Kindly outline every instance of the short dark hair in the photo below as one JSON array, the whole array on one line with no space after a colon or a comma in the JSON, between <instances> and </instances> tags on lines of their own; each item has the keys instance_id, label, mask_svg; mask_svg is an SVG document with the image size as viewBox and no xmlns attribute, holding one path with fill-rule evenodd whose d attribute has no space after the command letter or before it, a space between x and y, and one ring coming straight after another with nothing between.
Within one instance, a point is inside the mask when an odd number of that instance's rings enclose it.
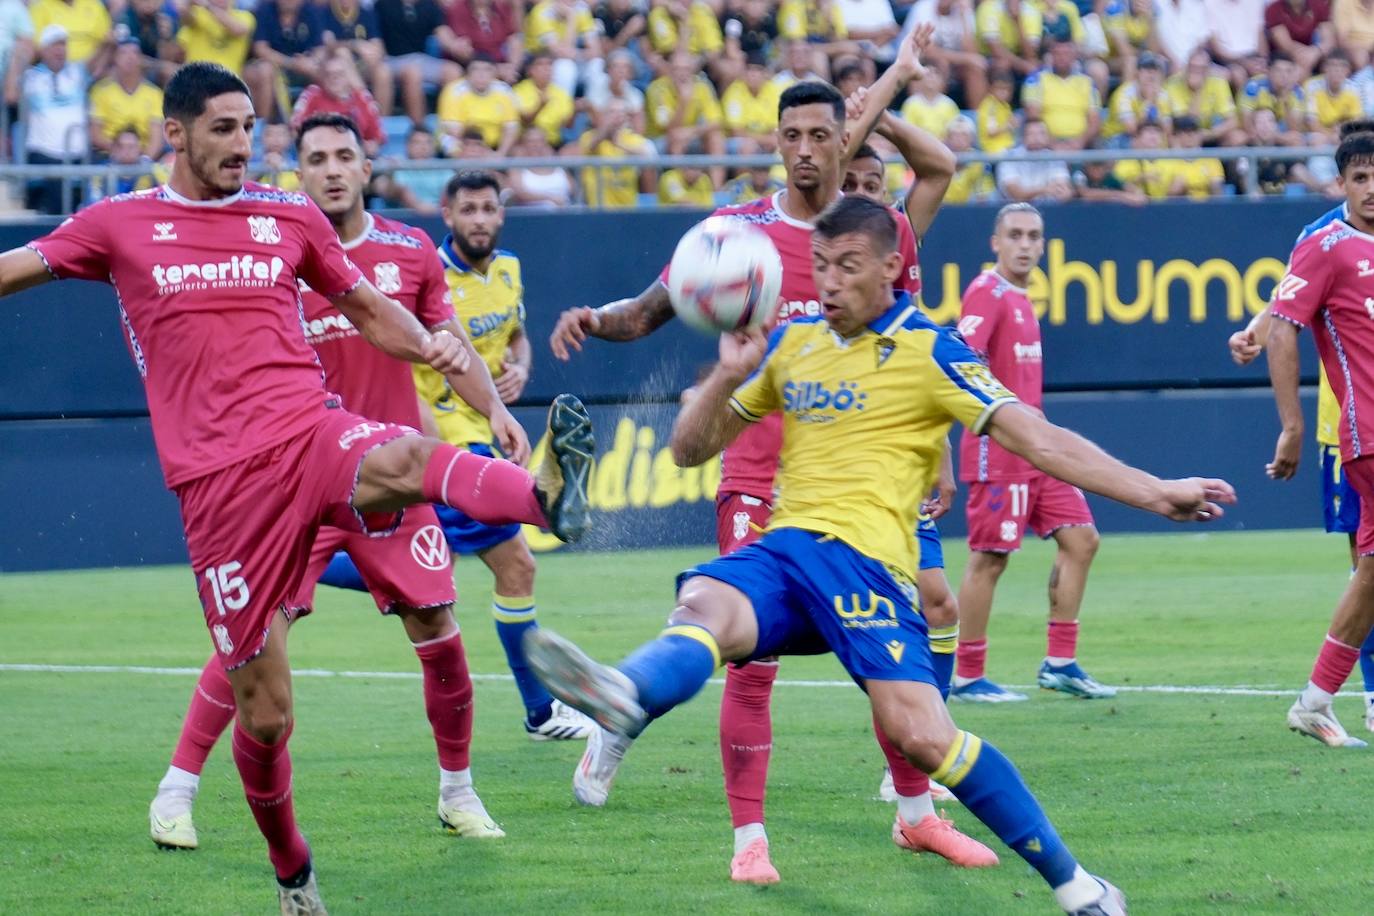
<instances>
[{"instance_id":1,"label":"short dark hair","mask_svg":"<svg viewBox=\"0 0 1374 916\"><path fill-rule=\"evenodd\" d=\"M833 239L845 234L858 233L868 236L874 248L882 255L897 250L898 236L896 223L892 213L886 206L859 196L846 196L827 207L815 222L814 233L822 238Z\"/></svg>"},{"instance_id":2,"label":"short dark hair","mask_svg":"<svg viewBox=\"0 0 1374 916\"><path fill-rule=\"evenodd\" d=\"M168 82L164 91L163 108L163 118L189 122L203 114L209 99L228 93L240 93L251 98L248 88L241 78L223 66L213 63L199 61L182 65Z\"/></svg>"},{"instance_id":3,"label":"short dark hair","mask_svg":"<svg viewBox=\"0 0 1374 916\"><path fill-rule=\"evenodd\" d=\"M1343 140L1346 137L1356 133L1367 132L1374 132L1374 118L1361 118L1345 122L1339 126L1339 138Z\"/></svg>"},{"instance_id":4,"label":"short dark hair","mask_svg":"<svg viewBox=\"0 0 1374 916\"><path fill-rule=\"evenodd\" d=\"M1343 61L1348 64L1352 64L1351 60L1348 54L1339 48L1334 48L1327 52L1323 61L1323 65L1327 62L1335 60Z\"/></svg>"},{"instance_id":5,"label":"short dark hair","mask_svg":"<svg viewBox=\"0 0 1374 916\"><path fill-rule=\"evenodd\" d=\"M1353 133L1343 137L1336 151L1335 159L1339 171L1343 176L1350 165L1369 165L1374 164L1374 132L1365 131Z\"/></svg>"},{"instance_id":6,"label":"short dark hair","mask_svg":"<svg viewBox=\"0 0 1374 916\"><path fill-rule=\"evenodd\" d=\"M841 83L857 75L862 78L865 75L862 67L856 63L850 63L841 67L835 72L834 77L836 84Z\"/></svg>"},{"instance_id":7,"label":"short dark hair","mask_svg":"<svg viewBox=\"0 0 1374 916\"><path fill-rule=\"evenodd\" d=\"M851 157L851 162L863 159L873 159L883 163L883 158L869 143L864 143Z\"/></svg>"},{"instance_id":8,"label":"short dark hair","mask_svg":"<svg viewBox=\"0 0 1374 916\"><path fill-rule=\"evenodd\" d=\"M455 173L447 182L444 191L444 200L449 201L455 198L461 190L479 191L485 189L491 189L499 199L501 192L500 183L492 172L484 170L463 170Z\"/></svg>"},{"instance_id":9,"label":"short dark hair","mask_svg":"<svg viewBox=\"0 0 1374 916\"><path fill-rule=\"evenodd\" d=\"M415 123L407 133L407 141L418 134L430 136L432 137L433 135L432 131L421 125Z\"/></svg>"},{"instance_id":10,"label":"short dark hair","mask_svg":"<svg viewBox=\"0 0 1374 916\"><path fill-rule=\"evenodd\" d=\"M845 108L844 99L836 88L827 83L817 80L807 80L792 85L781 94L778 105L779 117L785 111L791 108L815 104L829 105L834 113L836 120L843 123L845 119Z\"/></svg>"},{"instance_id":11,"label":"short dark hair","mask_svg":"<svg viewBox=\"0 0 1374 916\"><path fill-rule=\"evenodd\" d=\"M302 122L296 134L295 141L298 152L305 134L317 128L331 128L340 132L351 132L360 150L364 148L364 141L358 126L349 116L335 112L319 112L308 117Z\"/></svg>"}]
</instances>

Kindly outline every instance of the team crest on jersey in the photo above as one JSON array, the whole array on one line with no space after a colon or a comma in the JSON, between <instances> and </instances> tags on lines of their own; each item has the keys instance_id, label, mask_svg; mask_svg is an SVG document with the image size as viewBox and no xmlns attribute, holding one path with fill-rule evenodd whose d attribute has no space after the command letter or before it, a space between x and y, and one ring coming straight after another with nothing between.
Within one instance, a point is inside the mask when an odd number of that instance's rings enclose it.
<instances>
[{"instance_id":1,"label":"team crest on jersey","mask_svg":"<svg viewBox=\"0 0 1374 916\"><path fill-rule=\"evenodd\" d=\"M890 357L895 349L895 341L891 338L885 336L877 338L877 366L880 368Z\"/></svg>"},{"instance_id":2,"label":"team crest on jersey","mask_svg":"<svg viewBox=\"0 0 1374 916\"><path fill-rule=\"evenodd\" d=\"M282 240L275 217L255 216L248 216L247 220L253 241L263 244L277 244Z\"/></svg>"},{"instance_id":3,"label":"team crest on jersey","mask_svg":"<svg viewBox=\"0 0 1374 916\"><path fill-rule=\"evenodd\" d=\"M1374 267L1371 267L1371 261L1368 259L1361 259L1356 262L1358 272L1358 276L1362 278L1374 275Z\"/></svg>"},{"instance_id":4,"label":"team crest on jersey","mask_svg":"<svg viewBox=\"0 0 1374 916\"><path fill-rule=\"evenodd\" d=\"M174 230L174 223L169 222L154 223L154 233L152 237L152 241L172 241L177 240L177 235Z\"/></svg>"},{"instance_id":5,"label":"team crest on jersey","mask_svg":"<svg viewBox=\"0 0 1374 916\"><path fill-rule=\"evenodd\" d=\"M735 513L732 520L733 528L733 536L736 541L742 540L748 534L751 520L747 512L741 511Z\"/></svg>"},{"instance_id":6,"label":"team crest on jersey","mask_svg":"<svg viewBox=\"0 0 1374 916\"><path fill-rule=\"evenodd\" d=\"M375 285L379 291L388 294L394 294L400 292L402 288L400 269L396 263L390 262L383 262L375 265L374 270Z\"/></svg>"}]
</instances>

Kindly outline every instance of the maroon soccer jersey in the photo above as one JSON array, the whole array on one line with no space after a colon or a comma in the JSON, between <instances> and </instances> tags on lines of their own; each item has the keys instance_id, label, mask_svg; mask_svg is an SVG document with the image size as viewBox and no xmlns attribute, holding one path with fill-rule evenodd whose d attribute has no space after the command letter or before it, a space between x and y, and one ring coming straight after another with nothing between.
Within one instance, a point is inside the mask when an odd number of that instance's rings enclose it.
<instances>
[{"instance_id":1,"label":"maroon soccer jersey","mask_svg":"<svg viewBox=\"0 0 1374 916\"><path fill-rule=\"evenodd\" d=\"M777 311L765 326L770 329L794 319L820 316L821 309L812 271L811 244L813 224L788 217L780 207L781 190L770 197L718 209L711 215L734 218L751 223L766 233L778 251L783 269L783 279ZM723 453L720 492L741 493L771 502L782 435L781 414L774 414L747 427ZM905 216L892 210L898 229L898 243L904 259L898 287L919 297L921 282L914 235ZM666 285L669 278L666 266L659 279Z\"/></svg>"},{"instance_id":2,"label":"maroon soccer jersey","mask_svg":"<svg viewBox=\"0 0 1374 916\"><path fill-rule=\"evenodd\" d=\"M362 277L345 254L329 221L307 196L250 183L233 196L207 201L189 201L166 186L108 198L76 214L47 236L30 243L57 279L76 278L108 282L115 287L130 350L145 384L155 439L169 488L259 453L320 423L330 400L316 355L304 338L298 278L330 298L348 292Z\"/></svg>"},{"instance_id":3,"label":"maroon soccer jersey","mask_svg":"<svg viewBox=\"0 0 1374 916\"><path fill-rule=\"evenodd\" d=\"M1303 327L1311 326L1320 358L1341 408L1339 435L1343 460L1348 462L1374 453L1374 295L1374 237L1363 233L1337 219L1300 242L1293 251L1287 272L1276 289L1272 314Z\"/></svg>"},{"instance_id":4,"label":"maroon soccer jersey","mask_svg":"<svg viewBox=\"0 0 1374 916\"><path fill-rule=\"evenodd\" d=\"M370 344L328 299L303 286L303 300L307 341L315 350L323 366L327 389L340 396L347 410L375 420L420 428L420 418L411 365L392 357ZM401 302L427 329L441 325L454 317L443 272L434 243L419 229L369 213L367 229L359 238L342 246L353 263L381 292Z\"/></svg>"},{"instance_id":5,"label":"maroon soccer jersey","mask_svg":"<svg viewBox=\"0 0 1374 916\"><path fill-rule=\"evenodd\" d=\"M985 357L993 375L1015 394L1020 402L1037 409L1041 408L1043 383L1041 335L1034 309L1025 290L1013 285L993 269L979 275L964 292L958 328L970 346ZM960 449L960 477L964 482L1021 479L1029 478L1035 471L1028 462L997 445L989 436L978 436L964 430Z\"/></svg>"}]
</instances>

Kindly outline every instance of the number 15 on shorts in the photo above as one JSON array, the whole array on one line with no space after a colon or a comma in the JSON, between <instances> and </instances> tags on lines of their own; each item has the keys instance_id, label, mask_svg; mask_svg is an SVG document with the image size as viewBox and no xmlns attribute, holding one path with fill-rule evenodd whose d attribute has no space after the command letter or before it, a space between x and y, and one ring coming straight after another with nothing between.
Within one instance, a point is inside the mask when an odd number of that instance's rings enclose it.
<instances>
[{"instance_id":1,"label":"number 15 on shorts","mask_svg":"<svg viewBox=\"0 0 1374 916\"><path fill-rule=\"evenodd\" d=\"M238 611L247 606L250 598L249 588L244 578L240 574L243 565L236 560L216 567L207 568L203 574L205 579L211 590L219 616L224 617L228 611Z\"/></svg>"}]
</instances>

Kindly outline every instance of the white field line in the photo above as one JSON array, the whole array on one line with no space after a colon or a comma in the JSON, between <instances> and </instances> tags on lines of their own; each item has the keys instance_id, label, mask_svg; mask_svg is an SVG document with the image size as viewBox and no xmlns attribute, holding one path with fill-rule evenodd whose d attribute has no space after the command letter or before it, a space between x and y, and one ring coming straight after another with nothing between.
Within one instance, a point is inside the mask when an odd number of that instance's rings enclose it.
<instances>
[{"instance_id":1,"label":"white field line","mask_svg":"<svg viewBox=\"0 0 1374 916\"><path fill-rule=\"evenodd\" d=\"M195 676L201 673L201 668L106 665L75 665L0 663L0 673L115 674ZM1179 694L1209 696L1294 697L1302 685L1296 684L1292 687L1254 686L1131 685L1118 686L1118 691L1125 693L1160 694ZM421 676L418 672L383 671L336 671L321 669L296 669L292 671L294 677L399 680L419 680ZM851 688L855 685L850 680L798 680L780 679L775 682L780 687L823 688ZM473 673L473 681L513 681L510 674L485 674ZM1037 690L1035 685L1004 685L1012 689L1024 691ZM1345 692L1341 696L1363 696L1357 692ZM719 685L724 683L723 679L713 679L710 683Z\"/></svg>"}]
</instances>

